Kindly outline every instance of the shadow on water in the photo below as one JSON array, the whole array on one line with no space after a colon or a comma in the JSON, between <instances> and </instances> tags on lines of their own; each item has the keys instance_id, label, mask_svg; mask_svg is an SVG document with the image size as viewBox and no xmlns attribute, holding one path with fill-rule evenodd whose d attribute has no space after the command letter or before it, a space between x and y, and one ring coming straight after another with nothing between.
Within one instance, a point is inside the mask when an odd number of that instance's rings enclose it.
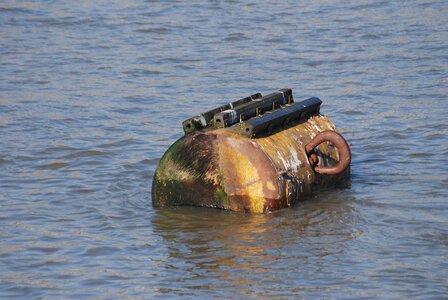
<instances>
[{"instance_id":1,"label":"shadow on water","mask_svg":"<svg viewBox=\"0 0 448 300\"><path fill-rule=\"evenodd\" d=\"M350 242L363 234L361 218L352 204L350 189L339 189L321 193L291 208L268 214L252 214L236 213L212 209L189 207L170 208L158 210L153 219L153 225L156 233L162 237L167 247L167 268L183 269L192 275L188 278L171 278L184 283L182 286L199 287L206 290L208 282L219 282L222 288L237 288L239 293L255 292L263 286L263 282L269 283L273 290L292 285L297 286L300 293L300 280L309 271L321 271L327 267L327 262L332 261L349 252ZM161 288L160 293L174 292Z\"/></svg>"}]
</instances>

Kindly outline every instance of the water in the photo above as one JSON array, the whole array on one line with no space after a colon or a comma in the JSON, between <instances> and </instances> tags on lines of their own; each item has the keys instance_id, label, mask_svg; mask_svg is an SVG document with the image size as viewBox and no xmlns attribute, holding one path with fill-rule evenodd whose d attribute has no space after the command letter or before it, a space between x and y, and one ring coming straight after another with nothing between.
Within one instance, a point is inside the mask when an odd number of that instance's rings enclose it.
<instances>
[{"instance_id":1,"label":"water","mask_svg":"<svg viewBox=\"0 0 448 300\"><path fill-rule=\"evenodd\" d=\"M448 60L448 4L444 1L344 1L260 2L220 1L187 2L129 1L5 1L0 6L0 297L29 298L189 298L427 298L440 299L448 294ZM297 101L314 95L325 101L320 110L331 118L352 145L352 178L350 187L327 191L313 196L294 207L265 215L252 215L197 208L157 209L151 208L151 182L157 163L168 146L182 135L181 121L206 109L259 91L265 94L284 87L292 87Z\"/></svg>"}]
</instances>

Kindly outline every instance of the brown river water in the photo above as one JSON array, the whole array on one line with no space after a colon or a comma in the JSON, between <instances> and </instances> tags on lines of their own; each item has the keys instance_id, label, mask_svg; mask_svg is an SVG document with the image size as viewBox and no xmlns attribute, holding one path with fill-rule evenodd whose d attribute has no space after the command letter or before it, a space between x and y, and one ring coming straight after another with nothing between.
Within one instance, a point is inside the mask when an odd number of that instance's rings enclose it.
<instances>
[{"instance_id":1,"label":"brown river water","mask_svg":"<svg viewBox=\"0 0 448 300\"><path fill-rule=\"evenodd\" d=\"M444 1L116 1L6 1L0 1L0 298L79 299L217 298L328 299L440 299L448 297L448 4ZM182 136L181 121L200 112L257 92L267 94L281 88L292 87L296 101L315 96L323 100L321 112L330 117L352 146L352 174L349 186L319 192L291 208L268 214L246 214L199 208L154 209L151 204L151 183L157 163L169 145Z\"/></svg>"}]
</instances>

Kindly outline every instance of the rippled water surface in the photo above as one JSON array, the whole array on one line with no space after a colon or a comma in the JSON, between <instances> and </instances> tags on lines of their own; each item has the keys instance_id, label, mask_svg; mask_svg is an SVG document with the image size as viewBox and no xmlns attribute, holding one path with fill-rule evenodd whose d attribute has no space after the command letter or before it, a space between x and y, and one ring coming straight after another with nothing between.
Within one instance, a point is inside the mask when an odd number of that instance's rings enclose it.
<instances>
[{"instance_id":1,"label":"rippled water surface","mask_svg":"<svg viewBox=\"0 0 448 300\"><path fill-rule=\"evenodd\" d=\"M448 9L447 1L224 1L5 1L0 6L0 297L41 298L151 298L155 297L246 298L442 298L448 295ZM316 95L324 101L320 111L330 117L352 145L352 177L350 186L317 194L293 207L270 214L255 215L196 208L154 209L151 204L151 182L157 163L168 146L182 135L181 121L206 109L259 91L265 94L284 87L292 87L297 100Z\"/></svg>"}]
</instances>

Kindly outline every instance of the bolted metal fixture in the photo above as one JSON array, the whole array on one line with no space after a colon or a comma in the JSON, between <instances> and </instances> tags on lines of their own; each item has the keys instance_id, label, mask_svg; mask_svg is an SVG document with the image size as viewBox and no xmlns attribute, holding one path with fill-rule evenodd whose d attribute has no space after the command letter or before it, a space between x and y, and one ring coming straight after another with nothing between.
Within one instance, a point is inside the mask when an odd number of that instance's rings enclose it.
<instances>
[{"instance_id":1,"label":"bolted metal fixture","mask_svg":"<svg viewBox=\"0 0 448 300\"><path fill-rule=\"evenodd\" d=\"M241 128L240 133L250 138L257 136L264 133L269 133L276 128L280 128L282 126L288 126L290 123L308 119L312 115L320 114L319 113L320 106L322 102L319 98L314 97L303 101L286 105L276 110L257 117L252 118L241 124Z\"/></svg>"},{"instance_id":2,"label":"bolted metal fixture","mask_svg":"<svg viewBox=\"0 0 448 300\"><path fill-rule=\"evenodd\" d=\"M235 107L232 109L228 109L214 115L213 120L214 128L223 128L228 127L241 121L246 120L268 111L271 111L284 105L289 104L293 102L292 91L291 89L282 89L276 92L265 96L255 101L248 102Z\"/></svg>"},{"instance_id":3,"label":"bolted metal fixture","mask_svg":"<svg viewBox=\"0 0 448 300\"><path fill-rule=\"evenodd\" d=\"M212 126L212 122L214 115L218 113L223 111L228 110L246 103L262 98L262 95L259 93L257 93L252 95L221 106L217 108L210 110L192 118L187 119L182 123L185 134L193 132L200 129L206 128Z\"/></svg>"}]
</instances>

